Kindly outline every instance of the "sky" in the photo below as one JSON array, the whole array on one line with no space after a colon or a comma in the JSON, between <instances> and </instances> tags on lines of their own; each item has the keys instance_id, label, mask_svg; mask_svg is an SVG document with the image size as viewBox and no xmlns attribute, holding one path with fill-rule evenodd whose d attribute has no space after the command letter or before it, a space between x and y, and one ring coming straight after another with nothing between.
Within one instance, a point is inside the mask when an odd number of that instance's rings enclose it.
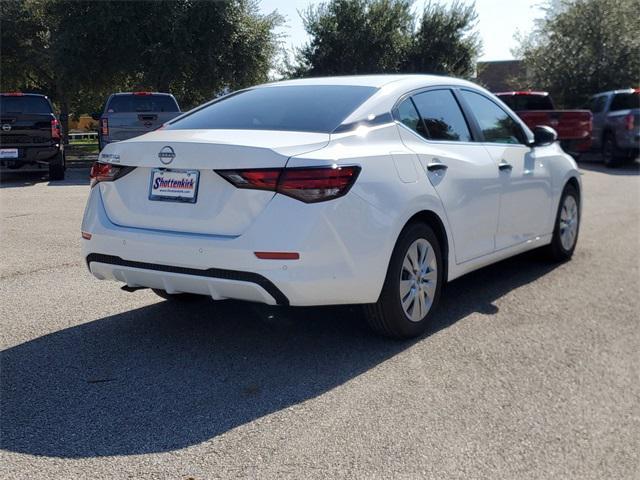
<instances>
[{"instance_id":1,"label":"sky","mask_svg":"<svg viewBox=\"0 0 640 480\"><path fill-rule=\"evenodd\" d=\"M483 53L479 60L485 61L514 59L510 50L517 46L514 36L518 31L525 34L531 31L534 19L542 17L543 13L540 6L542 0L529 1L525 0L476 0L475 3L478 14L478 30L483 43ZM284 41L288 49L300 46L308 40L297 10L303 11L311 4L323 3L322 1L310 0L260 0L262 13L269 13L276 10L286 18L286 26L281 29L281 33L286 35ZM417 11L421 11L424 4L427 0L416 0L414 6ZM450 4L454 0L440 0L441 3Z\"/></svg>"}]
</instances>

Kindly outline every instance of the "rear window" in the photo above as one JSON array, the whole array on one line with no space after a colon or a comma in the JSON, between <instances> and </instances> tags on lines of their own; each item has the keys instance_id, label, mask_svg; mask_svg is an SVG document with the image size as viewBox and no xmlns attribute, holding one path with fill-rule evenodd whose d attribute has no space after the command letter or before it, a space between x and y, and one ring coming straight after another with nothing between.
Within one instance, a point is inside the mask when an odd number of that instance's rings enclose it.
<instances>
[{"instance_id":1,"label":"rear window","mask_svg":"<svg viewBox=\"0 0 640 480\"><path fill-rule=\"evenodd\" d=\"M143 112L180 112L179 108L174 98L168 95L137 95L132 94L128 95L116 95L112 97L107 106L106 113L112 113Z\"/></svg>"},{"instance_id":2,"label":"rear window","mask_svg":"<svg viewBox=\"0 0 640 480\"><path fill-rule=\"evenodd\" d=\"M541 110L553 110L554 108L550 97L542 95L500 95L497 97L501 100L514 111Z\"/></svg>"},{"instance_id":3,"label":"rear window","mask_svg":"<svg viewBox=\"0 0 640 480\"><path fill-rule=\"evenodd\" d=\"M198 110L175 122L168 125L165 129L235 129L258 130L276 130L330 133L340 125L342 121L377 90L373 87L353 86L320 85L306 86L291 86L262 87L239 92Z\"/></svg>"},{"instance_id":4,"label":"rear window","mask_svg":"<svg viewBox=\"0 0 640 480\"><path fill-rule=\"evenodd\" d=\"M640 108L640 92L630 92L628 93L621 93L615 94L611 104L610 111L616 111L634 109Z\"/></svg>"},{"instance_id":5,"label":"rear window","mask_svg":"<svg viewBox=\"0 0 640 480\"><path fill-rule=\"evenodd\" d=\"M48 114L52 113L51 105L44 97L36 96L28 96L0 96L0 113L5 114L15 113L22 114Z\"/></svg>"}]
</instances>

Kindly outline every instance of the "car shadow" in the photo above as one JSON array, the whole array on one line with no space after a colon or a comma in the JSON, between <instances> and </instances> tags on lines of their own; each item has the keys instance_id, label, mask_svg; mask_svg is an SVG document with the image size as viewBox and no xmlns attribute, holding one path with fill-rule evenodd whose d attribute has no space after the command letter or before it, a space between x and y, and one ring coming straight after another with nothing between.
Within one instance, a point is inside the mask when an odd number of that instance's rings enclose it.
<instances>
[{"instance_id":1,"label":"car shadow","mask_svg":"<svg viewBox=\"0 0 640 480\"><path fill-rule=\"evenodd\" d=\"M478 271L449 284L431 329L421 340L395 341L378 337L369 332L358 307L291 308L265 311L251 304L203 300L190 303L164 301L51 333L0 352L1 409L0 448L8 451L67 458L141 454L175 450L206 441L243 424L313 398L342 385L418 342L477 311L489 315L499 311L493 302L510 291L539 278L555 267L539 261L537 254L528 253Z\"/></svg>"},{"instance_id":2,"label":"car shadow","mask_svg":"<svg viewBox=\"0 0 640 480\"><path fill-rule=\"evenodd\" d=\"M89 185L89 169L82 167L80 168L67 168L64 180L54 181L49 180L47 171L37 172L19 172L4 171L0 176L0 189L8 188L27 187L46 182L48 186L55 187L77 185Z\"/></svg>"},{"instance_id":3,"label":"car shadow","mask_svg":"<svg viewBox=\"0 0 640 480\"><path fill-rule=\"evenodd\" d=\"M630 160L613 167L607 167L602 163L601 158L597 155L588 154L579 160L578 164L580 169L604 173L611 175L622 176L633 176L640 175L640 159Z\"/></svg>"}]
</instances>

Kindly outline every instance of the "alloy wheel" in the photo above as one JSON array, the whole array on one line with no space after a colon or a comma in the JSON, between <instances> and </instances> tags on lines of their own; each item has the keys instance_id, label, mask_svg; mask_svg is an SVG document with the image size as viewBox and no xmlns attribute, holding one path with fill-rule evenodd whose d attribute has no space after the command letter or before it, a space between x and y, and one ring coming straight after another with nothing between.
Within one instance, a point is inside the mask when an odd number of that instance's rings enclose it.
<instances>
[{"instance_id":1,"label":"alloy wheel","mask_svg":"<svg viewBox=\"0 0 640 480\"><path fill-rule=\"evenodd\" d=\"M568 251L573 247L577 236L578 225L579 219L577 202L572 195L567 195L563 203L560 215L560 221L559 225L560 235L560 240L563 248Z\"/></svg>"},{"instance_id":2,"label":"alloy wheel","mask_svg":"<svg viewBox=\"0 0 640 480\"><path fill-rule=\"evenodd\" d=\"M418 322L426 316L433 304L438 278L436 255L430 242L423 238L419 238L413 242L407 251L401 269L399 287L401 301L403 310L408 319L414 322Z\"/></svg>"}]
</instances>

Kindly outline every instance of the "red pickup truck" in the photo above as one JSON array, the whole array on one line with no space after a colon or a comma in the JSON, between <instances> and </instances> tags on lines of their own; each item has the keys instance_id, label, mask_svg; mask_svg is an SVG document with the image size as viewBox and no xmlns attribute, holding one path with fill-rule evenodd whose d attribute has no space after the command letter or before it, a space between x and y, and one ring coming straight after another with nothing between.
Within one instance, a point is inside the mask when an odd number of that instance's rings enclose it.
<instances>
[{"instance_id":1,"label":"red pickup truck","mask_svg":"<svg viewBox=\"0 0 640 480\"><path fill-rule=\"evenodd\" d=\"M494 94L511 108L532 129L540 124L552 127L557 131L559 140L563 149L576 156L589 150L591 146L592 116L590 110L556 110L551 98L547 92L535 91L513 91L509 92L501 92Z\"/></svg>"}]
</instances>

